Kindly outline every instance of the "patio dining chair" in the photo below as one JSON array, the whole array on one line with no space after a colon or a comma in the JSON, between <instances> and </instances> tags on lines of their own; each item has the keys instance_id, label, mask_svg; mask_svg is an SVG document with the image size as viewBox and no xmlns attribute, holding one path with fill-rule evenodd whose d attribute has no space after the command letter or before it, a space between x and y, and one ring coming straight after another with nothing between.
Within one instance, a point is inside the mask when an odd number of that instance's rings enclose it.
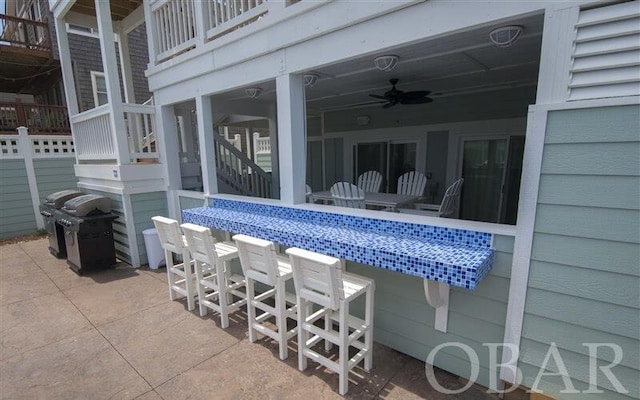
<instances>
[{"instance_id":1,"label":"patio dining chair","mask_svg":"<svg viewBox=\"0 0 640 400\"><path fill-rule=\"evenodd\" d=\"M209 308L220 314L222 328L227 328L229 324L229 314L239 310L246 302L246 294L239 290L245 286L245 279L240 275L234 275L231 271L230 261L238 256L238 250L233 242L217 242L209 228L190 223L186 223L181 225L192 256L194 260L200 316L205 316Z\"/></svg>"},{"instance_id":2,"label":"patio dining chair","mask_svg":"<svg viewBox=\"0 0 640 400\"><path fill-rule=\"evenodd\" d=\"M398 209L402 213L406 213L422 215L435 216L445 218L457 218L459 212L461 191L464 179L460 178L448 187L444 195L442 202L438 204L414 203L415 209Z\"/></svg>"},{"instance_id":3,"label":"patio dining chair","mask_svg":"<svg viewBox=\"0 0 640 400\"><path fill-rule=\"evenodd\" d=\"M427 183L427 179L425 175L417 171L411 171L402 175L398 178L397 185L397 194L420 196L422 196L424 192Z\"/></svg>"},{"instance_id":4,"label":"patio dining chair","mask_svg":"<svg viewBox=\"0 0 640 400\"><path fill-rule=\"evenodd\" d=\"M232 237L237 245L241 264L246 281L247 307L249 340L254 343L257 338L256 332L259 332L279 342L279 356L282 361L288 357L288 341L296 335L297 329L287 330L288 319L296 320L297 316L295 295L286 293L285 283L293 278L292 269L288 258L277 254L274 242L240 234ZM268 286L267 290L260 294L255 294L255 282ZM276 330L272 329L266 321L272 317L275 317ZM256 309L260 310L262 314L256 316Z\"/></svg>"},{"instance_id":5,"label":"patio dining chair","mask_svg":"<svg viewBox=\"0 0 640 400\"><path fill-rule=\"evenodd\" d=\"M157 231L160 243L164 251L170 295L170 300L175 300L179 294L187 297L187 306L189 311L195 309L195 298L197 294L195 283L195 276L193 272L193 267L194 263L190 256L188 246L181 231L178 221L168 218L160 216L153 216L152 220ZM182 257L182 262L175 263L173 255L175 254Z\"/></svg>"},{"instance_id":6,"label":"patio dining chair","mask_svg":"<svg viewBox=\"0 0 640 400\"><path fill-rule=\"evenodd\" d=\"M364 370L370 371L372 364L373 340L373 305L375 284L373 280L360 276L343 272L340 260L329 256L297 248L290 248L285 251L290 256L298 307L298 366L300 371L307 369L307 359L311 359L339 374L339 393L344 396L348 389L348 372L364 360ZM351 302L363 295L365 296L365 313L364 320L351 315L349 311ZM338 345L338 359L334 362L311 348L322 340L327 351L334 345ZM314 323L324 317L324 327L319 327ZM350 347L356 348L357 354L350 356ZM334 322L337 322L338 330L335 330Z\"/></svg>"},{"instance_id":7,"label":"patio dining chair","mask_svg":"<svg viewBox=\"0 0 640 400\"><path fill-rule=\"evenodd\" d=\"M337 182L329 189L335 205L345 207L364 209L365 207L365 202L364 191L351 183L345 182Z\"/></svg>"},{"instance_id":8,"label":"patio dining chair","mask_svg":"<svg viewBox=\"0 0 640 400\"><path fill-rule=\"evenodd\" d=\"M357 186L361 189L366 192L379 192L382 181L382 175L378 171L374 170L369 170L358 176L357 181Z\"/></svg>"}]
</instances>

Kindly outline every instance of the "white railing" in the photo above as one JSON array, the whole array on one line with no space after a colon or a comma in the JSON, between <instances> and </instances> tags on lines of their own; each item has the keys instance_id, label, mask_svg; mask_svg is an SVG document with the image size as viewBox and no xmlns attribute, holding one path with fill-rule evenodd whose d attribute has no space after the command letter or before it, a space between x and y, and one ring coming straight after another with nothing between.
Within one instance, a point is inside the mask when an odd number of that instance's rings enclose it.
<instances>
[{"instance_id":1,"label":"white railing","mask_svg":"<svg viewBox=\"0 0 640 400\"><path fill-rule=\"evenodd\" d=\"M254 146L253 145L254 150L254 154L271 154L271 142L270 137L260 137L260 134L258 132L254 132L253 136Z\"/></svg>"},{"instance_id":2,"label":"white railing","mask_svg":"<svg viewBox=\"0 0 640 400\"><path fill-rule=\"evenodd\" d=\"M194 2L190 0L159 0L152 4L151 7L155 27L156 57L156 61L159 62L183 52L195 46L197 31L196 19L194 9Z\"/></svg>"},{"instance_id":3,"label":"white railing","mask_svg":"<svg viewBox=\"0 0 640 400\"><path fill-rule=\"evenodd\" d=\"M158 154L156 150L155 131L155 120L154 118L155 110L154 106L133 104L123 104L123 108L128 141L129 145L129 158L131 162L144 161L153 161L158 158Z\"/></svg>"},{"instance_id":4,"label":"white railing","mask_svg":"<svg viewBox=\"0 0 640 400\"><path fill-rule=\"evenodd\" d=\"M29 135L29 138L31 146L31 150L34 158L56 158L75 157L74 144L72 136L34 135Z\"/></svg>"},{"instance_id":5,"label":"white railing","mask_svg":"<svg viewBox=\"0 0 640 400\"><path fill-rule=\"evenodd\" d=\"M117 159L117 155L113 135L111 131L110 113L111 109L109 103L73 116L71 118L73 131L75 140L75 149L79 160L113 160Z\"/></svg>"},{"instance_id":6,"label":"white railing","mask_svg":"<svg viewBox=\"0 0 640 400\"><path fill-rule=\"evenodd\" d=\"M212 39L228 31L239 28L255 20L268 12L267 5L267 0L207 0L208 16L208 23L207 38Z\"/></svg>"}]
</instances>

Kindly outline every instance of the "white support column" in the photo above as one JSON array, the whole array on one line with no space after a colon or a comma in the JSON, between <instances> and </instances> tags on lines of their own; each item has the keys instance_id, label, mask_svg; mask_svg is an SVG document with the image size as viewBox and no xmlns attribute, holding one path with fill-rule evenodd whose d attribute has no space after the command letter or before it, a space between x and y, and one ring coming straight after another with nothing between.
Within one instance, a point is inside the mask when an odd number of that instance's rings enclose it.
<instances>
[{"instance_id":1,"label":"white support column","mask_svg":"<svg viewBox=\"0 0 640 400\"><path fill-rule=\"evenodd\" d=\"M268 120L270 137L271 145L271 150L272 184L272 198L280 198L280 190L279 159L277 122L277 116L276 118L277 111L275 107L274 107Z\"/></svg>"},{"instance_id":2,"label":"white support column","mask_svg":"<svg viewBox=\"0 0 640 400\"><path fill-rule=\"evenodd\" d=\"M160 160L163 166L163 171L167 189L169 214L173 219L179 219L179 205L174 191L182 189L180 166L179 151L178 132L174 108L173 106L165 106L155 105L157 120L156 126L157 134L156 139L160 145Z\"/></svg>"},{"instance_id":3,"label":"white support column","mask_svg":"<svg viewBox=\"0 0 640 400\"><path fill-rule=\"evenodd\" d=\"M33 155L31 142L28 136L28 129L25 127L18 127L19 143L19 150L24 161L32 205L34 212L37 229L45 229L44 221L39 212L39 205L40 199L35 171L33 161Z\"/></svg>"},{"instance_id":4,"label":"white support column","mask_svg":"<svg viewBox=\"0 0 640 400\"><path fill-rule=\"evenodd\" d=\"M114 36L111 16L110 3L102 0L95 0L96 17L98 24L100 44L107 91L108 100L111 110L110 118L113 138L117 148L117 160L118 164L130 164L128 142L125 136L126 132L119 81L117 61L114 44Z\"/></svg>"},{"instance_id":5,"label":"white support column","mask_svg":"<svg viewBox=\"0 0 640 400\"><path fill-rule=\"evenodd\" d=\"M68 112L70 118L78 113L78 104L71 60L71 56L66 25L64 18L59 18L55 20L55 26L62 73Z\"/></svg>"},{"instance_id":6,"label":"white support column","mask_svg":"<svg viewBox=\"0 0 640 400\"><path fill-rule=\"evenodd\" d=\"M217 176L216 164L215 160L214 137L213 127L214 127L211 96L198 96L195 98L196 104L197 126L201 168L203 184L203 192L207 195L218 193Z\"/></svg>"},{"instance_id":7,"label":"white support column","mask_svg":"<svg viewBox=\"0 0 640 400\"><path fill-rule=\"evenodd\" d=\"M305 89L302 75L285 74L276 78L278 127L279 172L280 180L280 199L286 204L297 204L305 202L306 160L306 128L305 105Z\"/></svg>"},{"instance_id":8,"label":"white support column","mask_svg":"<svg viewBox=\"0 0 640 400\"><path fill-rule=\"evenodd\" d=\"M438 331L445 333L447 333L448 320L449 302L450 286L446 284L427 279L424 279L424 290L426 299L429 305L435 308L435 319L434 328Z\"/></svg>"},{"instance_id":9,"label":"white support column","mask_svg":"<svg viewBox=\"0 0 640 400\"><path fill-rule=\"evenodd\" d=\"M155 34L156 30L155 20L153 12L151 10L151 1L143 1L145 23L147 38L149 58L149 67L156 65L156 60L157 46Z\"/></svg>"},{"instance_id":10,"label":"white support column","mask_svg":"<svg viewBox=\"0 0 640 400\"><path fill-rule=\"evenodd\" d=\"M119 38L118 47L120 59L121 72L124 89L125 103L135 104L136 103L131 64L131 57L128 40L128 34L123 29L119 29L118 34Z\"/></svg>"}]
</instances>

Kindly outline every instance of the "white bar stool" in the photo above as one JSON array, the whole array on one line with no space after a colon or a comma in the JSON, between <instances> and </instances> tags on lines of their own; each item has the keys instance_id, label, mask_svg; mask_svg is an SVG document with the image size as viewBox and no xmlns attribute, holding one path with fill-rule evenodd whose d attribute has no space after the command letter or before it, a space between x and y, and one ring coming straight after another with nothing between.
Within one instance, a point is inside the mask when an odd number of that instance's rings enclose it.
<instances>
[{"instance_id":1,"label":"white bar stool","mask_svg":"<svg viewBox=\"0 0 640 400\"><path fill-rule=\"evenodd\" d=\"M231 274L230 261L238 256L238 250L233 242L217 242L209 228L189 223L181 224L191 254L194 259L200 315L205 316L209 308L220 314L222 328L227 328L229 324L229 315L244 306L246 302L245 293L239 290L246 285L243 276ZM234 295L240 300L233 301Z\"/></svg>"},{"instance_id":2,"label":"white bar stool","mask_svg":"<svg viewBox=\"0 0 640 400\"><path fill-rule=\"evenodd\" d=\"M339 393L344 396L348 389L348 372L364 359L364 368L367 372L372 368L373 334L373 295L375 288L375 282L363 277L343 272L341 268L341 261L336 258L296 248L286 249L292 265L298 304L298 361L300 370L304 371L307 366L307 357L319 363L339 374ZM310 348L322 340L325 340L325 349L329 350L333 344L339 345L338 362L332 361ZM349 314L349 304L364 293L365 297L365 320L360 319ZM319 328L313 324L323 316L325 320L325 329ZM358 349L358 353L349 359L349 349L352 346ZM320 309L311 313L312 304L320 305ZM333 320L338 323L338 331L334 330ZM364 341L358 340L364 336Z\"/></svg>"},{"instance_id":3,"label":"white bar stool","mask_svg":"<svg viewBox=\"0 0 640 400\"><path fill-rule=\"evenodd\" d=\"M287 330L287 318L297 319L296 300L293 294L287 294L285 288L285 282L293 278L292 269L288 257L277 255L275 246L273 242L241 234L233 236L237 246L242 267L246 280L248 325L250 342L256 342L256 331L268 336L279 343L279 356L282 361L288 357L288 340L296 335L297 329ZM256 296L254 290L254 284L257 281L272 288ZM266 326L262 323L272 316L276 319L277 331ZM275 308L264 302L274 297ZM256 315L256 308L262 311L262 315Z\"/></svg>"},{"instance_id":4,"label":"white bar stool","mask_svg":"<svg viewBox=\"0 0 640 400\"><path fill-rule=\"evenodd\" d=\"M195 277L193 273L193 261L190 256L188 248L181 231L178 221L168 218L160 216L154 216L152 219L156 228L162 248L163 246L166 263L168 282L170 293L170 299L174 301L179 293L187 298L188 311L195 310L195 297L197 294L195 282ZM181 263L174 264L173 257L174 253L179 255L183 258Z\"/></svg>"}]
</instances>

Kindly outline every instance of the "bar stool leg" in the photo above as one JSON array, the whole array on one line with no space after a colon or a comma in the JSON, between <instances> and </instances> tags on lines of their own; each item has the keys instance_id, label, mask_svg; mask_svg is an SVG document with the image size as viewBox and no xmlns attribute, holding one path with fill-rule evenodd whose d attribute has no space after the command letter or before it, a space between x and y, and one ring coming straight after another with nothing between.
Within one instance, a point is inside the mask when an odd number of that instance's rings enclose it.
<instances>
[{"instance_id":1,"label":"bar stool leg","mask_svg":"<svg viewBox=\"0 0 640 400\"><path fill-rule=\"evenodd\" d=\"M216 266L217 273L218 279L218 287L221 323L221 327L225 329L229 326L228 309L228 304L229 294L226 289L228 280L227 279L226 272L224 271L222 266Z\"/></svg>"},{"instance_id":2,"label":"bar stool leg","mask_svg":"<svg viewBox=\"0 0 640 400\"><path fill-rule=\"evenodd\" d=\"M331 331L333 323L331 317L331 312L332 311L328 310L324 317L324 323L325 325L324 330L327 332ZM328 340L324 340L324 347L326 352L330 351L333 347L333 343L332 342Z\"/></svg>"},{"instance_id":3,"label":"bar stool leg","mask_svg":"<svg viewBox=\"0 0 640 400\"><path fill-rule=\"evenodd\" d=\"M172 253L168 250L164 250L165 255L165 259L167 267L167 274L168 284L170 293L170 297L171 301L176 300L176 294L173 288L175 284L175 277L171 270L174 265L173 260Z\"/></svg>"},{"instance_id":4,"label":"bar stool leg","mask_svg":"<svg viewBox=\"0 0 640 400\"><path fill-rule=\"evenodd\" d=\"M305 355L306 344L308 337L308 333L303 327L304 324L307 317L308 307L306 300L298 296L297 298L298 310L298 322L298 362L299 370L302 371L306 370L307 366L307 359Z\"/></svg>"},{"instance_id":5,"label":"bar stool leg","mask_svg":"<svg viewBox=\"0 0 640 400\"><path fill-rule=\"evenodd\" d=\"M341 301L339 313L339 381L339 391L340 395L346 395L348 388L348 376L349 370L348 366L349 362L349 347L348 343L349 327L348 323L349 307L349 303L345 301Z\"/></svg>"},{"instance_id":6,"label":"bar stool leg","mask_svg":"<svg viewBox=\"0 0 640 400\"><path fill-rule=\"evenodd\" d=\"M373 345L373 317L374 303L373 288L374 287L370 286L367 288L365 302L366 306L365 313L365 322L368 328L364 335L365 347L367 351L364 362L364 368L366 372L370 371L372 367Z\"/></svg>"},{"instance_id":7,"label":"bar stool leg","mask_svg":"<svg viewBox=\"0 0 640 400\"><path fill-rule=\"evenodd\" d=\"M287 337L287 307L285 297L285 288L284 281L278 279L276 282L276 296L275 300L276 316L276 323L278 331L279 343L279 356L281 360L285 360L288 356Z\"/></svg>"},{"instance_id":8,"label":"bar stool leg","mask_svg":"<svg viewBox=\"0 0 640 400\"><path fill-rule=\"evenodd\" d=\"M191 311L195 309L195 299L194 294L196 293L196 289L194 286L194 262L190 262L190 255L187 249L182 253L183 263L184 263L185 279L186 280L185 285L188 293L192 294L187 296L188 311Z\"/></svg>"},{"instance_id":9,"label":"bar stool leg","mask_svg":"<svg viewBox=\"0 0 640 400\"><path fill-rule=\"evenodd\" d=\"M199 283L203 278L203 270L202 263L197 260L194 261L195 265L196 286L199 302L199 313L201 317L207 316L208 309L203 303L206 299L206 295L204 286Z\"/></svg>"},{"instance_id":10,"label":"bar stool leg","mask_svg":"<svg viewBox=\"0 0 640 400\"><path fill-rule=\"evenodd\" d=\"M257 337L256 331L253 324L256 324L256 310L254 302L254 295L255 297L254 288L254 281L250 278L247 277L246 280L247 302L247 313L249 332L249 339L252 343L256 341Z\"/></svg>"}]
</instances>

